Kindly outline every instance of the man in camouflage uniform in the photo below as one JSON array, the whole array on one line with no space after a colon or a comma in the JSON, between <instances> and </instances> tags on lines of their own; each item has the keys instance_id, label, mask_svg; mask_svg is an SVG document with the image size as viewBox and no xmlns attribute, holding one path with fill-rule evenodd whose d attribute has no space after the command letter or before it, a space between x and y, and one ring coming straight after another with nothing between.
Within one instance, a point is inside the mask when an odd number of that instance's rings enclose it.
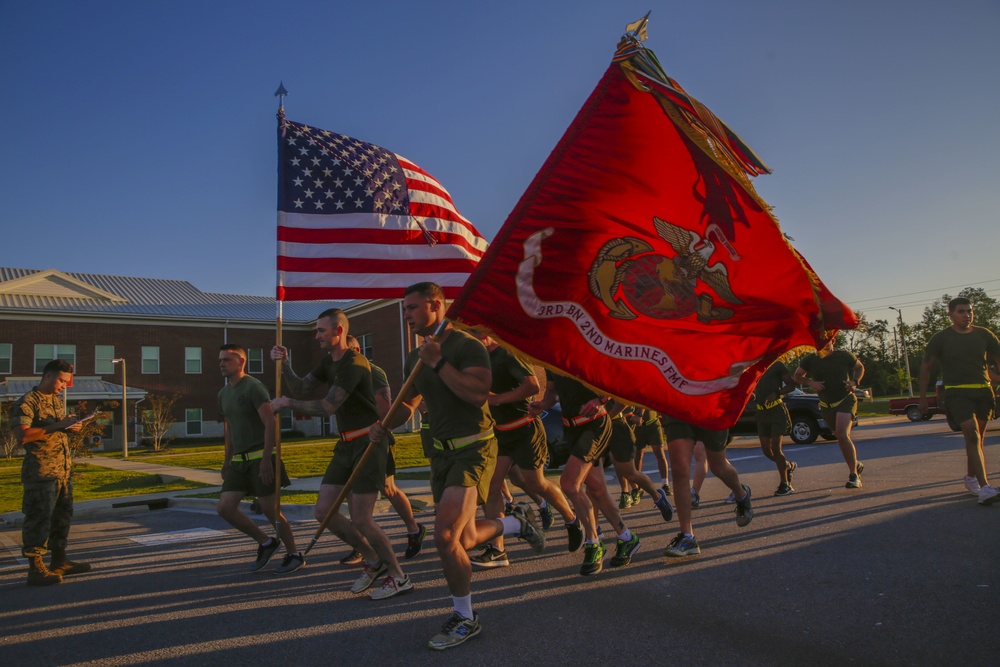
<instances>
[{"instance_id":1,"label":"man in camouflage uniform","mask_svg":"<svg viewBox=\"0 0 1000 667\"><path fill-rule=\"evenodd\" d=\"M72 382L73 366L64 360L53 360L44 366L42 378L38 385L14 403L11 419L17 442L25 451L21 474L24 489L22 509L25 516L22 533L22 553L29 561L28 585L48 585L61 583L63 576L87 572L92 568L89 564L71 561L66 558L67 539L73 514L71 471L72 461L67 432L78 433L84 422L75 415L67 417L59 394ZM52 554L50 567L46 567L43 557L50 549Z\"/></svg>"}]
</instances>

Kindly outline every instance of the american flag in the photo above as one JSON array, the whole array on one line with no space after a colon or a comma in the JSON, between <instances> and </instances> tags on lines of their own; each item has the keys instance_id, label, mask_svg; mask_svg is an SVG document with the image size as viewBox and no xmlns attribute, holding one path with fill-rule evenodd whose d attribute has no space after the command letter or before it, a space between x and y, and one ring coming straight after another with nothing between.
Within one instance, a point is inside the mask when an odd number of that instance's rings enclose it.
<instances>
[{"instance_id":1,"label":"american flag","mask_svg":"<svg viewBox=\"0 0 1000 667\"><path fill-rule=\"evenodd\" d=\"M347 136L289 121L279 123L278 239L277 260L278 275L277 296L278 301L398 298L406 286L425 280L440 284L448 297L456 296L488 246L484 238L456 209L448 192L432 176L410 161L383 148Z\"/></svg>"}]
</instances>

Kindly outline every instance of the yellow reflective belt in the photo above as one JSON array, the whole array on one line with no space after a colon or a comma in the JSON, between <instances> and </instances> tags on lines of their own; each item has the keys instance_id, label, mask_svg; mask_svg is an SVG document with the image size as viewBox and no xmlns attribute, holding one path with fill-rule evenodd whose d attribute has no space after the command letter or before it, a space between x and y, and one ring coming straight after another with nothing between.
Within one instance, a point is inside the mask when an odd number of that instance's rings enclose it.
<instances>
[{"instance_id":1,"label":"yellow reflective belt","mask_svg":"<svg viewBox=\"0 0 1000 667\"><path fill-rule=\"evenodd\" d=\"M834 403L830 404L820 401L819 404L821 408L834 408L838 406L853 394L849 394L838 401Z\"/></svg>"},{"instance_id":2,"label":"yellow reflective belt","mask_svg":"<svg viewBox=\"0 0 1000 667\"><path fill-rule=\"evenodd\" d=\"M456 438L443 441L435 438L433 442L435 449L442 450L455 450L474 443L494 437L493 429L491 428L483 432L473 435L460 438Z\"/></svg>"},{"instance_id":3,"label":"yellow reflective belt","mask_svg":"<svg viewBox=\"0 0 1000 667\"><path fill-rule=\"evenodd\" d=\"M765 409L769 409L777 406L781 404L783 399L779 398L774 401L769 403L765 403L764 406Z\"/></svg>"},{"instance_id":4,"label":"yellow reflective belt","mask_svg":"<svg viewBox=\"0 0 1000 667\"><path fill-rule=\"evenodd\" d=\"M944 389L991 389L991 385L988 383L983 383L979 384L973 384L951 385L945 385Z\"/></svg>"},{"instance_id":5,"label":"yellow reflective belt","mask_svg":"<svg viewBox=\"0 0 1000 667\"><path fill-rule=\"evenodd\" d=\"M234 454L235 457L239 457L244 462L248 462L254 460L262 459L263 455L263 449L249 452L242 452Z\"/></svg>"}]
</instances>

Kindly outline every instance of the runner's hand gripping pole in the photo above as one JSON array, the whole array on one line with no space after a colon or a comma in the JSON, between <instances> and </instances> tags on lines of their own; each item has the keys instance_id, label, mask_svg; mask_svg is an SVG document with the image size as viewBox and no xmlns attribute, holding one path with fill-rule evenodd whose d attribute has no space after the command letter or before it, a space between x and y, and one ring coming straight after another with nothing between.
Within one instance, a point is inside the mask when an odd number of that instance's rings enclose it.
<instances>
[{"instance_id":1,"label":"runner's hand gripping pole","mask_svg":"<svg viewBox=\"0 0 1000 667\"><path fill-rule=\"evenodd\" d=\"M322 535L334 515L340 508L353 486L360 473L380 443L371 441L353 469L349 477L324 518L310 542L303 552L303 556L307 555ZM403 385L385 416L380 422L383 428L389 423L414 383L423 366L423 361L419 358ZM448 324L448 320L444 319L432 335L436 337L441 333Z\"/></svg>"}]
</instances>

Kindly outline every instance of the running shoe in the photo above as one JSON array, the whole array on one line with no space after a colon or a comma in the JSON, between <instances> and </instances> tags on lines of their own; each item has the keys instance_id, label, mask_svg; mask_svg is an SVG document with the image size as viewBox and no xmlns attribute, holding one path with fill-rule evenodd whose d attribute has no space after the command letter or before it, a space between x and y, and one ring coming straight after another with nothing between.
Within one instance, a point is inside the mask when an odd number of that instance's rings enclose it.
<instances>
[{"instance_id":1,"label":"running shoe","mask_svg":"<svg viewBox=\"0 0 1000 667\"><path fill-rule=\"evenodd\" d=\"M666 495L670 496L671 492L670 488L669 483L664 483L661 488L662 488Z\"/></svg>"},{"instance_id":2,"label":"running shoe","mask_svg":"<svg viewBox=\"0 0 1000 667\"><path fill-rule=\"evenodd\" d=\"M791 461L787 461L787 476L788 484L790 487L792 480L792 475L797 469L797 464Z\"/></svg>"},{"instance_id":3,"label":"running shoe","mask_svg":"<svg viewBox=\"0 0 1000 667\"><path fill-rule=\"evenodd\" d=\"M691 508L696 509L700 507L700 494L696 490L692 488L691 493Z\"/></svg>"},{"instance_id":4,"label":"running shoe","mask_svg":"<svg viewBox=\"0 0 1000 667\"><path fill-rule=\"evenodd\" d=\"M973 495L978 497L980 489L980 485L978 481L975 477L971 476L965 476L963 482L966 489Z\"/></svg>"},{"instance_id":5,"label":"running shoe","mask_svg":"<svg viewBox=\"0 0 1000 667\"><path fill-rule=\"evenodd\" d=\"M481 631L478 615L475 611L473 619L467 619L457 612L453 612L442 628L440 632L429 640L428 647L434 650L443 650L457 646L478 635Z\"/></svg>"},{"instance_id":6,"label":"running shoe","mask_svg":"<svg viewBox=\"0 0 1000 667\"><path fill-rule=\"evenodd\" d=\"M606 555L606 548L603 542L599 542L585 545L584 550L584 559L581 567L580 574L584 576L596 574L602 571L603 567L603 561Z\"/></svg>"},{"instance_id":7,"label":"running shoe","mask_svg":"<svg viewBox=\"0 0 1000 667\"><path fill-rule=\"evenodd\" d=\"M978 492L978 503L982 505L990 505L1000 500L1000 495L995 488L989 485L983 485Z\"/></svg>"},{"instance_id":8,"label":"running shoe","mask_svg":"<svg viewBox=\"0 0 1000 667\"><path fill-rule=\"evenodd\" d=\"M700 554L700 548L694 536L686 536L682 531L672 540L664 552L664 556L669 557L685 557Z\"/></svg>"},{"instance_id":9,"label":"running shoe","mask_svg":"<svg viewBox=\"0 0 1000 667\"><path fill-rule=\"evenodd\" d=\"M673 509L663 489L657 489L658 498L653 502L660 511L664 521L669 522L673 516Z\"/></svg>"},{"instance_id":10,"label":"running shoe","mask_svg":"<svg viewBox=\"0 0 1000 667\"><path fill-rule=\"evenodd\" d=\"M632 489L631 495L632 505L635 506L639 504L643 493L642 489L638 488Z\"/></svg>"},{"instance_id":11,"label":"running shoe","mask_svg":"<svg viewBox=\"0 0 1000 667\"><path fill-rule=\"evenodd\" d=\"M303 556L299 553L286 553L281 564L274 569L274 573L277 575L288 574L293 572L306 564Z\"/></svg>"},{"instance_id":12,"label":"running shoe","mask_svg":"<svg viewBox=\"0 0 1000 667\"><path fill-rule=\"evenodd\" d=\"M791 484L781 483L777 488L773 495L776 496L785 496L790 495L794 492L794 488L789 485Z\"/></svg>"},{"instance_id":13,"label":"running shoe","mask_svg":"<svg viewBox=\"0 0 1000 667\"><path fill-rule=\"evenodd\" d=\"M528 543L536 553L541 553L544 549L546 540L544 533L538 525L534 516L534 510L529 506L519 502L511 511L511 515L517 518L520 523L520 539Z\"/></svg>"},{"instance_id":14,"label":"running shoe","mask_svg":"<svg viewBox=\"0 0 1000 667\"><path fill-rule=\"evenodd\" d=\"M859 475L854 473L849 475L849 479L844 488L854 489L862 487L862 483Z\"/></svg>"},{"instance_id":15,"label":"running shoe","mask_svg":"<svg viewBox=\"0 0 1000 667\"><path fill-rule=\"evenodd\" d=\"M554 517L551 505L546 503L544 506L540 506L538 512L542 527L542 529L547 531L552 526Z\"/></svg>"},{"instance_id":16,"label":"running shoe","mask_svg":"<svg viewBox=\"0 0 1000 667\"><path fill-rule=\"evenodd\" d=\"M734 492L731 492L727 498L723 501L727 504L732 504L736 503L736 500Z\"/></svg>"},{"instance_id":17,"label":"running shoe","mask_svg":"<svg viewBox=\"0 0 1000 667\"><path fill-rule=\"evenodd\" d=\"M413 585L409 577L404 575L403 579L397 579L389 574L385 579L380 587L369 594L369 599L374 600L381 600L409 592L413 590Z\"/></svg>"},{"instance_id":18,"label":"running shoe","mask_svg":"<svg viewBox=\"0 0 1000 667\"><path fill-rule=\"evenodd\" d=\"M470 558L471 564L478 567L487 568L508 567L509 563L506 552L499 549L491 544L489 544L484 547L483 551L479 554Z\"/></svg>"},{"instance_id":19,"label":"running shoe","mask_svg":"<svg viewBox=\"0 0 1000 667\"><path fill-rule=\"evenodd\" d=\"M632 533L631 537L627 542L619 538L616 543L616 552L610 562L611 567L622 567L628 565L631 561L632 556L638 551L640 544L639 536L635 533Z\"/></svg>"},{"instance_id":20,"label":"running shoe","mask_svg":"<svg viewBox=\"0 0 1000 667\"><path fill-rule=\"evenodd\" d=\"M259 571L266 566L280 546L280 541L271 537L268 542L263 545L258 546L256 558L255 562L251 564L250 569L253 573Z\"/></svg>"},{"instance_id":21,"label":"running shoe","mask_svg":"<svg viewBox=\"0 0 1000 667\"><path fill-rule=\"evenodd\" d=\"M633 497L630 492L622 491L620 494L620 499L618 505L619 509L625 509L632 506L633 502Z\"/></svg>"},{"instance_id":22,"label":"running shoe","mask_svg":"<svg viewBox=\"0 0 1000 667\"><path fill-rule=\"evenodd\" d=\"M364 591L371 587L376 581L380 577L387 573L387 566L380 560L377 564L373 565L366 563L363 564L363 571L361 575L351 587L351 592L356 594Z\"/></svg>"},{"instance_id":23,"label":"running shoe","mask_svg":"<svg viewBox=\"0 0 1000 667\"><path fill-rule=\"evenodd\" d=\"M361 563L362 559L361 553L357 549L352 549L352 551L338 561L343 565L355 565Z\"/></svg>"},{"instance_id":24,"label":"running shoe","mask_svg":"<svg viewBox=\"0 0 1000 667\"><path fill-rule=\"evenodd\" d=\"M857 461L856 467L856 471L859 476L863 473L864 468L864 464L860 461Z\"/></svg>"},{"instance_id":25,"label":"running shoe","mask_svg":"<svg viewBox=\"0 0 1000 667\"><path fill-rule=\"evenodd\" d=\"M506 502L504 509L504 516L511 516L513 512L514 506L513 502Z\"/></svg>"},{"instance_id":26,"label":"running shoe","mask_svg":"<svg viewBox=\"0 0 1000 667\"><path fill-rule=\"evenodd\" d=\"M736 522L739 527L744 527L750 523L753 517L753 513L751 499L751 488L747 485L742 483L742 487L746 494L743 499L737 502L735 512L737 517Z\"/></svg>"},{"instance_id":27,"label":"running shoe","mask_svg":"<svg viewBox=\"0 0 1000 667\"><path fill-rule=\"evenodd\" d=\"M424 539L427 533L427 528L423 525L419 525L419 530L415 533L407 533L407 547L404 553L404 559L411 559L415 557L420 553Z\"/></svg>"},{"instance_id":28,"label":"running shoe","mask_svg":"<svg viewBox=\"0 0 1000 667\"><path fill-rule=\"evenodd\" d=\"M565 524L568 534L568 551L571 553L578 551L582 547L584 540L584 535L578 519L573 521L575 522Z\"/></svg>"}]
</instances>

